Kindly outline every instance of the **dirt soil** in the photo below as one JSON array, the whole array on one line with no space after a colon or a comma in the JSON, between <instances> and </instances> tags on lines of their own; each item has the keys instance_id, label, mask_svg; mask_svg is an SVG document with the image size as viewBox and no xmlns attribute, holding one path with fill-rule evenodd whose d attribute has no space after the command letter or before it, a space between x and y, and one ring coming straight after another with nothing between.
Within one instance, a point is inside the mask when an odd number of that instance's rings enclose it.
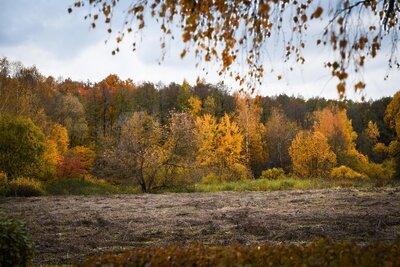
<instances>
[{"instance_id":1,"label":"dirt soil","mask_svg":"<svg viewBox=\"0 0 400 267\"><path fill-rule=\"evenodd\" d=\"M319 237L330 237L334 239L350 239L362 242L374 240L392 240L400 237L400 187L392 188L358 189L333 189L298 191L254 192L186 193L181 193L96 196L61 196L30 198L0 198L0 208L25 220L33 237L36 247L35 264L49 264L72 263L87 256L101 253L105 251L120 251L127 248L180 243L200 242L216 245L223 245L235 243L250 244L266 242L295 241L305 241Z\"/></svg>"}]
</instances>

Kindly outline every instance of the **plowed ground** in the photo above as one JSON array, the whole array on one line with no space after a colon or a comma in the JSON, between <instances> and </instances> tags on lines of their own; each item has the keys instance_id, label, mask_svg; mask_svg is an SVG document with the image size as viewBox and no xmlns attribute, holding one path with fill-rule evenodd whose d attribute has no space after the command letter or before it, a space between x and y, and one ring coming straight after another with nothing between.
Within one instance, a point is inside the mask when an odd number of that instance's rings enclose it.
<instances>
[{"instance_id":1,"label":"plowed ground","mask_svg":"<svg viewBox=\"0 0 400 267\"><path fill-rule=\"evenodd\" d=\"M391 240L400 237L400 188L357 189L332 189L300 191L252 192L188 193L181 193L98 196L61 196L30 198L0 198L0 208L24 220L28 226L36 246L35 264L73 263L88 256L108 251L120 251L127 248L147 246L157 246L175 243L183 243L199 242L215 245L225 245L234 243L249 244L286 241L305 241L320 237L330 237L334 239L349 239L365 242L376 240Z\"/></svg>"}]
</instances>

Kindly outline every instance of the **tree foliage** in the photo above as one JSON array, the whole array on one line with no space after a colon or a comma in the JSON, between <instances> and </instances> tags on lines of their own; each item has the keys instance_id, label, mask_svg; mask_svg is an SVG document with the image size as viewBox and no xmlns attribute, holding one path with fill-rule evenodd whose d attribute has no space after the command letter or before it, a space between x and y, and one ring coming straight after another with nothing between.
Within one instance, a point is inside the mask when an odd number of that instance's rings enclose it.
<instances>
[{"instance_id":1,"label":"tree foliage","mask_svg":"<svg viewBox=\"0 0 400 267\"><path fill-rule=\"evenodd\" d=\"M193 167L196 146L194 132L194 123L190 116L186 113L174 114L171 119L171 123L169 129L164 127L150 115L144 112L134 112L123 125L121 131L121 135L117 144L105 153L109 155L106 160L116 163L113 167L119 177L124 176L130 178L140 186L143 192L149 192L156 188L174 184L174 179L178 179L182 173Z\"/></svg>"},{"instance_id":2,"label":"tree foliage","mask_svg":"<svg viewBox=\"0 0 400 267\"><path fill-rule=\"evenodd\" d=\"M149 115L144 112L135 112L124 124L121 131L121 136L115 152L117 159L127 171L130 178L134 179L140 186L144 192L149 192L156 184L157 173L158 173L165 159L165 151L162 146L163 130L159 123Z\"/></svg>"},{"instance_id":3,"label":"tree foliage","mask_svg":"<svg viewBox=\"0 0 400 267\"><path fill-rule=\"evenodd\" d=\"M33 124L31 120L7 115L0 115L0 170L6 173L8 177L13 178L20 176L36 176L42 165L44 159L45 143L45 137L41 130Z\"/></svg>"},{"instance_id":4,"label":"tree foliage","mask_svg":"<svg viewBox=\"0 0 400 267\"><path fill-rule=\"evenodd\" d=\"M89 258L77 265L80 267L91 267L108 265L112 266L116 265L129 266L196 266L200 267L213 266L264 266L267 264L273 266L364 266L369 267L382 265L382 262L390 266L396 266L400 264L398 249L400 243L398 239L393 241L369 242L361 243L354 240L341 241L326 239L321 239L308 242L279 242L256 245L246 245L238 244L227 246L211 246L198 243L183 246L174 244L161 247L156 246L127 250L120 254L116 253L108 253L98 256L94 256Z\"/></svg>"},{"instance_id":5,"label":"tree foliage","mask_svg":"<svg viewBox=\"0 0 400 267\"><path fill-rule=\"evenodd\" d=\"M57 176L60 178L83 178L91 174L94 166L94 162L96 154L90 147L84 146L75 146L64 153L61 161L58 165L57 172Z\"/></svg>"},{"instance_id":6,"label":"tree foliage","mask_svg":"<svg viewBox=\"0 0 400 267\"><path fill-rule=\"evenodd\" d=\"M261 109L258 104L256 99L251 98L250 95L245 95L243 96L237 93L235 94L236 104L236 120L243 134L244 138L244 150L246 163L251 169L254 175L254 176L258 177L260 175L265 163L266 159L266 155L263 135L265 131L265 127L260 120L261 113Z\"/></svg>"},{"instance_id":7,"label":"tree foliage","mask_svg":"<svg viewBox=\"0 0 400 267\"><path fill-rule=\"evenodd\" d=\"M377 159L377 155L375 154L373 149L378 142L380 136L380 132L377 123L373 122L374 121L369 121L367 127L363 130L358 139L362 139L357 143L360 143L359 148L360 152L361 152L371 158L378 161Z\"/></svg>"},{"instance_id":8,"label":"tree foliage","mask_svg":"<svg viewBox=\"0 0 400 267\"><path fill-rule=\"evenodd\" d=\"M195 85L172 83L168 85L148 83L134 84L132 80L121 80L117 75L110 75L98 83L86 83L43 76L36 70L2 59L0 63L0 107L1 127L9 125L0 132L2 147L14 147L2 153L2 166L11 166L13 170L9 171L1 167L0 172L7 172L8 179L2 179L6 187L16 176L37 177L51 182L56 178L74 178L87 179L91 177L105 178L114 183L121 182L141 186L143 191L153 191L163 187L175 188L190 187L201 181L228 181L258 177L267 168L283 168L285 173L289 174L294 171L301 175L321 175L329 171L314 171L325 167L314 160L306 167L312 169L308 173L299 171L298 162L316 154L319 158L328 156L327 165L332 165L332 154L318 155L326 149L321 144L327 141L329 149L335 154L338 163L372 179L381 179L393 177L394 167L400 167L400 143L398 135L399 115L399 94L370 102L337 101L315 98L307 99L287 95L254 97L244 94L230 94L223 84L209 84L204 80ZM301 151L314 147L315 151L304 157L292 149L292 156L288 147L297 145ZM30 154L23 151L37 144L34 160L23 158ZM293 142L299 129L307 130L304 138L296 137L301 141ZM26 92L24 100L11 89L16 85L21 86L19 93ZM314 143L307 137L316 135L315 131L320 133ZM296 153L298 157L297 163L291 162Z\"/></svg>"},{"instance_id":9,"label":"tree foliage","mask_svg":"<svg viewBox=\"0 0 400 267\"><path fill-rule=\"evenodd\" d=\"M196 160L200 166L209 168L215 172L219 176L226 174L229 176L230 172L235 170L240 165L244 164L243 143L244 138L237 124L231 120L227 114L218 121L211 114L205 114L205 115L196 119L197 135L198 144L199 148ZM232 180L232 177L227 178Z\"/></svg>"},{"instance_id":10,"label":"tree foliage","mask_svg":"<svg viewBox=\"0 0 400 267\"><path fill-rule=\"evenodd\" d=\"M324 177L328 175L333 167L336 165L336 156L329 146L327 138L321 133L317 131L310 132L308 131L300 131L296 136L289 149L289 154L291 158L294 172L302 177L308 178L311 177Z\"/></svg>"},{"instance_id":11,"label":"tree foliage","mask_svg":"<svg viewBox=\"0 0 400 267\"><path fill-rule=\"evenodd\" d=\"M188 100L188 112L193 116L199 115L201 111L202 107L202 103L200 99L192 96Z\"/></svg>"},{"instance_id":12,"label":"tree foliage","mask_svg":"<svg viewBox=\"0 0 400 267\"><path fill-rule=\"evenodd\" d=\"M62 163L63 165L64 156L68 149L69 145L69 138L68 133L68 129L59 124L53 124L50 128L46 134L44 160L42 164L43 168L43 176L47 179L51 179L57 172L57 167L58 169Z\"/></svg>"},{"instance_id":13,"label":"tree foliage","mask_svg":"<svg viewBox=\"0 0 400 267\"><path fill-rule=\"evenodd\" d=\"M308 43L305 35L308 30L316 28L322 21L325 25L317 40L312 40L312 45L329 46L337 56L332 60L327 60L325 65L338 80L337 89L340 96L344 96L350 70L358 73L368 59L376 57L386 40L391 40L392 52L388 63L389 67L399 66L396 56L399 26L399 2L395 0L380 1L374 0L348 0L331 3L322 3L316 0L298 1L293 0L277 1L201 1L181 0L177 1L157 0L136 1L132 0L121 30L116 35L117 48L111 54L119 52L119 44L130 33L136 34L144 30L149 17L157 21L162 32L161 47L164 53L166 49L166 40L180 34L181 41L186 45L180 56L184 57L188 51L194 52L199 62L215 61L219 64L220 74L227 73L232 76L242 85L246 83L253 88L255 83L261 81L265 71L266 48L277 39L282 47L282 53L286 61L295 61L302 64L306 61L302 51ZM106 30L111 34L113 30L111 26L114 12L120 1L108 0L76 0L73 7L78 8L85 6L88 10L87 16L93 29L101 21L110 26ZM247 64L246 73L233 67L234 63ZM353 85L355 90L365 89L365 84L360 80ZM285 34L286 29L290 29L290 35ZM69 13L74 9L68 8Z\"/></svg>"},{"instance_id":14,"label":"tree foliage","mask_svg":"<svg viewBox=\"0 0 400 267\"><path fill-rule=\"evenodd\" d=\"M330 174L330 177L336 179L367 179L368 177L364 174L359 173L348 167L341 165L341 166L333 168Z\"/></svg>"},{"instance_id":15,"label":"tree foliage","mask_svg":"<svg viewBox=\"0 0 400 267\"><path fill-rule=\"evenodd\" d=\"M272 110L272 113L265 125L265 133L264 137L265 139L266 151L268 155L268 160L270 167L276 167L283 168L287 170L291 169L290 168L290 159L289 155L288 150L299 129L297 125L292 121L288 119L281 109L276 109L276 108Z\"/></svg>"},{"instance_id":16,"label":"tree foliage","mask_svg":"<svg viewBox=\"0 0 400 267\"><path fill-rule=\"evenodd\" d=\"M56 103L57 107L52 114L51 114L55 121L64 126L68 131L70 143L73 145L81 144L86 138L88 132L88 128L85 116L85 111L84 107L77 96L70 94L62 95L64 94L59 94L56 98Z\"/></svg>"},{"instance_id":17,"label":"tree foliage","mask_svg":"<svg viewBox=\"0 0 400 267\"><path fill-rule=\"evenodd\" d=\"M332 105L320 111L315 113L314 126L313 125L314 130L319 132L323 134L327 139L333 151L338 158L340 164L345 163L341 160L346 161L346 157L352 153L355 149L355 139L357 138L357 134L353 130L351 122L347 117L346 110L336 105Z\"/></svg>"},{"instance_id":18,"label":"tree foliage","mask_svg":"<svg viewBox=\"0 0 400 267\"><path fill-rule=\"evenodd\" d=\"M385 112L385 121L389 126L392 129L396 132L397 136L400 136L400 92L397 92L393 97L391 101L388 105Z\"/></svg>"},{"instance_id":19,"label":"tree foliage","mask_svg":"<svg viewBox=\"0 0 400 267\"><path fill-rule=\"evenodd\" d=\"M392 130L394 130L396 134L396 138L389 145L388 151L391 156L395 159L396 163L396 177L400 177L400 121L400 92L397 92L394 96L390 103L388 105L385 114L385 121L389 126Z\"/></svg>"},{"instance_id":20,"label":"tree foliage","mask_svg":"<svg viewBox=\"0 0 400 267\"><path fill-rule=\"evenodd\" d=\"M18 220L3 212L0 212L0 237L1 235L0 244L0 266L26 266L30 265L35 253L35 247L26 225L22 221Z\"/></svg>"}]
</instances>

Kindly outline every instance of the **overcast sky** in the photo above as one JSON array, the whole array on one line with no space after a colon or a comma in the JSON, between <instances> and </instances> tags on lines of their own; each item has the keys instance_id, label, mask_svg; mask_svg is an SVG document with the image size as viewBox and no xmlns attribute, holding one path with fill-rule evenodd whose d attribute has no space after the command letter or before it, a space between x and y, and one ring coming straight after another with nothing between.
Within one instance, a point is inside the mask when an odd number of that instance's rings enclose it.
<instances>
[{"instance_id":1,"label":"overcast sky","mask_svg":"<svg viewBox=\"0 0 400 267\"><path fill-rule=\"evenodd\" d=\"M120 48L121 52L115 56L110 55L115 45L112 39L106 44L107 34L103 25L91 31L88 22L83 19L86 10L74 10L73 14L68 14L67 9L73 0L66 1L54 0L0 0L0 57L6 57L13 61L20 61L26 66L35 65L43 74L83 81L89 80L95 82L103 79L109 74L116 74L122 79L132 78L134 82L150 81L156 83L160 81L166 84L173 82L182 83L183 79L187 79L189 83L194 84L198 76L203 77L209 82L214 83L224 80L231 89L237 89L237 84L224 77L217 76L217 66L208 66L208 75L195 67L196 62L191 55L182 60L179 55L184 47L177 41L169 44L166 57L162 64L158 64L160 54L159 30L153 25L148 25L142 37L138 50L133 54L132 49L132 40L126 40ZM331 78L329 70L323 67L323 62L327 60L330 52L327 48L309 49L305 51L306 64L302 66L296 66L294 72L286 71L290 66L280 64L282 60L281 53L274 53L273 47L266 62L276 70L274 74L266 73L264 81L257 92L263 95L274 95L284 93L291 95L301 95L305 97L324 97L337 99L336 80ZM390 96L400 89L400 76L396 70L391 72L390 78L386 81L382 80L387 72L387 56L390 51L382 51L382 56L371 62L365 70L364 78L367 86L363 94L369 99L375 99L385 96ZM115 13L115 19L114 26L119 26L118 22L124 17L122 10L129 4L129 0L122 0L121 7ZM348 89L347 97L360 101L361 96ZM279 74L284 74L285 78L279 81L275 78Z\"/></svg>"}]
</instances>

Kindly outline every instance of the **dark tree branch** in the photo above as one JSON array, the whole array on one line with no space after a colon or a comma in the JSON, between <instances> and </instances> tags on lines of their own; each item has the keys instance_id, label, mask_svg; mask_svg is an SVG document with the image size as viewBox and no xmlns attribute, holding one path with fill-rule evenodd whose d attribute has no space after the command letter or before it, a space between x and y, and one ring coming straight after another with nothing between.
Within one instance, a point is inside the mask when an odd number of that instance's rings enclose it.
<instances>
[{"instance_id":1,"label":"dark tree branch","mask_svg":"<svg viewBox=\"0 0 400 267\"><path fill-rule=\"evenodd\" d=\"M388 7L386 11L384 20L383 22L384 28L386 31L388 20L389 22L389 18L394 17L395 13L395 8L394 10L395 5L395 1L398 1L396 0L389 0ZM385 0L384 5L388 4L387 3L387 0Z\"/></svg>"},{"instance_id":2,"label":"dark tree branch","mask_svg":"<svg viewBox=\"0 0 400 267\"><path fill-rule=\"evenodd\" d=\"M369 0L361 0L363 1L359 1L348 7L342 9L338 9L335 13L333 17L330 20L327 26L328 26L334 22L341 14L347 12L345 13L350 14L352 10L353 9L358 6L362 4L368 3L371 1ZM393 1L395 0L390 0Z\"/></svg>"}]
</instances>

